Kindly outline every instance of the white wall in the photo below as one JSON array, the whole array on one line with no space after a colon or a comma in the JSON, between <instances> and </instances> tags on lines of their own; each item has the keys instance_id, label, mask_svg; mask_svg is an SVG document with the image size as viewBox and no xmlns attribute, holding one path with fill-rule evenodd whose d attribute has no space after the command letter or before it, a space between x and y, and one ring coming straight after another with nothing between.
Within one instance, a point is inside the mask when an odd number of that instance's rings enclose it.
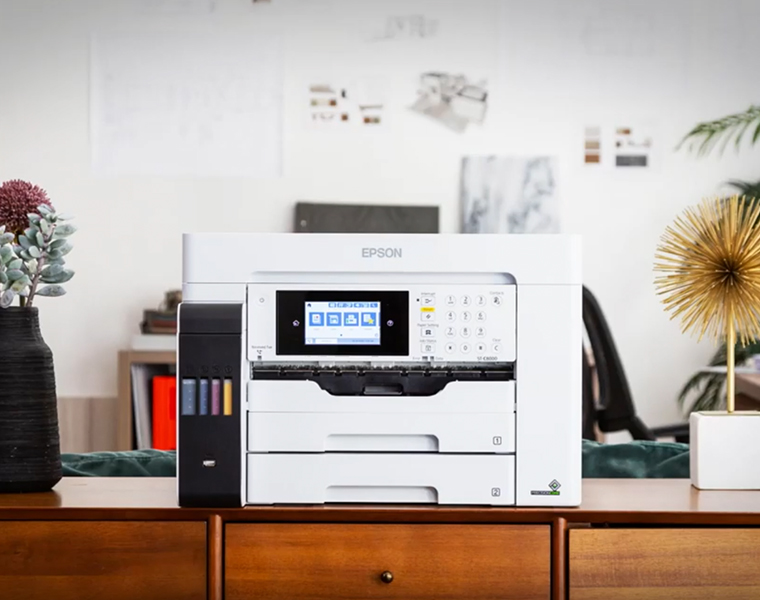
<instances>
[{"instance_id":1,"label":"white wall","mask_svg":"<svg viewBox=\"0 0 760 600\"><path fill-rule=\"evenodd\" d=\"M601 300L618 343L642 418L653 426L679 418L674 397L684 381L714 350L683 334L659 306L653 287L652 257L661 231L683 207L719 190L727 178L760 178L760 156L756 149L701 160L672 148L697 121L743 110L760 97L755 48L750 48L750 27L758 22L760 3L749 0L649 0L632 6L660 8L649 41L658 58L638 61L621 56L588 57L579 63L578 40L602 6L628 11L607 21L630 31L632 2L437 0L433 2L292 0L252 6L249 0L218 0L215 13L202 17L139 16L134 6L145 0L0 0L0 179L25 178L45 187L61 210L75 214L79 228L69 263L77 272L66 297L40 302L45 337L55 353L60 396L115 396L116 354L137 330L143 308L155 307L165 290L180 285L180 233L201 230L288 231L294 202L300 200L440 204L443 231L459 230L458 189L460 158L468 153L553 154L559 158L563 229L585 236L585 280ZM137 177L104 179L91 173L89 139L89 36L94 30L193 27L199 23L224 31L282 31L286 34L283 178L276 180ZM305 88L315 77L369 72L386 79L391 113L386 134L315 133L304 127ZM413 101L418 73L436 68L489 77L493 89L486 126L459 136L405 109ZM624 123L652 120L658 128L659 158L656 167L645 172L596 171L581 165L583 126L591 122ZM435 40L378 44L362 43L366 28L378 28L384 15L413 13L419 9L441 20L441 34Z\"/></svg>"}]
</instances>

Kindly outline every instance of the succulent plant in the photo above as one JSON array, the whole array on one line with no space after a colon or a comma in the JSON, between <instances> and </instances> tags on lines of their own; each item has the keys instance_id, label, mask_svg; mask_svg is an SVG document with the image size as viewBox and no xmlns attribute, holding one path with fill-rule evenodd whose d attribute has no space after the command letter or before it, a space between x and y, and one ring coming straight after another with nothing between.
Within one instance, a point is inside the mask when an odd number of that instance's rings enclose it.
<instances>
[{"instance_id":1,"label":"succulent plant","mask_svg":"<svg viewBox=\"0 0 760 600\"><path fill-rule=\"evenodd\" d=\"M38 213L27 214L28 227L18 234L11 231L6 232L4 225L0 227L0 308L6 308L12 305L17 296L21 306L31 307L36 296L55 297L64 295L66 291L62 284L70 280L74 275L74 271L66 268L64 256L68 254L72 247L68 239L77 229L69 223L70 217L57 214L48 204L42 204L37 207Z\"/></svg>"}]
</instances>

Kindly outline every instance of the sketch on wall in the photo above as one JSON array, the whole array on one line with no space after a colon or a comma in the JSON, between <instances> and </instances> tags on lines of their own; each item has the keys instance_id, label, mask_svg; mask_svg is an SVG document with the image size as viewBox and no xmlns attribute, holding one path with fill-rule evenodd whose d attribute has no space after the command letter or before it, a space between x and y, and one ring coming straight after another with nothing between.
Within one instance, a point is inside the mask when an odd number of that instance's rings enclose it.
<instances>
[{"instance_id":1,"label":"sketch on wall","mask_svg":"<svg viewBox=\"0 0 760 600\"><path fill-rule=\"evenodd\" d=\"M139 11L146 14L169 15L193 15L214 13L215 12L217 0L142 0L139 5Z\"/></svg>"},{"instance_id":2,"label":"sketch on wall","mask_svg":"<svg viewBox=\"0 0 760 600\"><path fill-rule=\"evenodd\" d=\"M471 124L482 125L486 117L488 100L487 81L472 82L464 75L439 72L422 73L420 77L417 100L410 106L411 110L434 119L454 132L463 133Z\"/></svg>"},{"instance_id":3,"label":"sketch on wall","mask_svg":"<svg viewBox=\"0 0 760 600\"><path fill-rule=\"evenodd\" d=\"M90 110L92 167L97 174L105 176L126 175L271 178L280 177L282 172L282 96L281 43L277 35L235 35L227 33L191 33L180 29L129 33L102 32L93 36L91 47Z\"/></svg>"},{"instance_id":4,"label":"sketch on wall","mask_svg":"<svg viewBox=\"0 0 760 600\"><path fill-rule=\"evenodd\" d=\"M557 164L555 158L544 156L518 157L502 156L470 156L463 158L460 191L462 229L463 233L559 233L560 227L559 204L557 187Z\"/></svg>"},{"instance_id":5,"label":"sketch on wall","mask_svg":"<svg viewBox=\"0 0 760 600\"><path fill-rule=\"evenodd\" d=\"M436 19L431 19L421 14L413 14L411 15L388 16L378 30L371 33L369 41L373 42L378 41L405 40L423 40L436 37L439 29L439 21Z\"/></svg>"},{"instance_id":6,"label":"sketch on wall","mask_svg":"<svg viewBox=\"0 0 760 600\"><path fill-rule=\"evenodd\" d=\"M385 98L382 82L371 80L356 80L343 84L331 81L320 82L309 85L308 118L311 127L321 129L376 128L384 124L384 112Z\"/></svg>"}]
</instances>

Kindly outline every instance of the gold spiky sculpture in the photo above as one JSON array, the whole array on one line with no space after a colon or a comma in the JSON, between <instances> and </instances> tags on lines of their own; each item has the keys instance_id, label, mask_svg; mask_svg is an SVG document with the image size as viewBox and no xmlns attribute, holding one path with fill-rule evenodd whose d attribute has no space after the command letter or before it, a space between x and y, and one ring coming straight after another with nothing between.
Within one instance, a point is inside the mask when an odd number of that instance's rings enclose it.
<instances>
[{"instance_id":1,"label":"gold spiky sculpture","mask_svg":"<svg viewBox=\"0 0 760 600\"><path fill-rule=\"evenodd\" d=\"M667 310L672 312L671 319L681 317L683 333L690 330L699 332L699 341L706 335L717 342L724 338L727 348L727 412L734 412L735 348L738 339L743 346L760 335L760 214L760 202L736 195L729 198L715 198L706 200L696 208L689 208L666 229L656 252L655 270L664 274L656 278L655 284Z\"/></svg>"}]
</instances>

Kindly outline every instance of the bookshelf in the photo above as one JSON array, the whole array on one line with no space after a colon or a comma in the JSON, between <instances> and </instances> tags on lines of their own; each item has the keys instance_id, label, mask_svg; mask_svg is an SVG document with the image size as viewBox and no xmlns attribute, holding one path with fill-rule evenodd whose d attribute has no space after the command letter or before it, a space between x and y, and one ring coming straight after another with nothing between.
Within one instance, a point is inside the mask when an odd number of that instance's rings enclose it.
<instances>
[{"instance_id":1,"label":"bookshelf","mask_svg":"<svg viewBox=\"0 0 760 600\"><path fill-rule=\"evenodd\" d=\"M117 450L122 451L133 450L137 448L134 430L134 419L132 393L132 367L136 365L161 366L171 367L176 365L176 352L165 350L123 350L118 352L118 376Z\"/></svg>"}]
</instances>

